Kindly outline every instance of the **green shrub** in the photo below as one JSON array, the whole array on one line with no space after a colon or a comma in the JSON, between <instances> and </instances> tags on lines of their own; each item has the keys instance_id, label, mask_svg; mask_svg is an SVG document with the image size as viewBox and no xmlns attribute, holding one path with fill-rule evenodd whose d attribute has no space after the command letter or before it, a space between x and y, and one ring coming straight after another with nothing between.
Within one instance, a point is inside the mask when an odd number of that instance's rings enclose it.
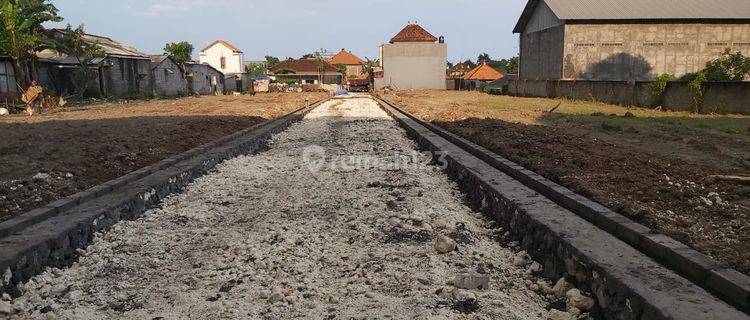
<instances>
[{"instance_id":1,"label":"green shrub","mask_svg":"<svg viewBox=\"0 0 750 320\"><path fill-rule=\"evenodd\" d=\"M676 80L673 75L664 73L658 76L655 81L650 84L651 91L653 104L657 106L662 103L663 96L665 92L669 82Z\"/></svg>"}]
</instances>

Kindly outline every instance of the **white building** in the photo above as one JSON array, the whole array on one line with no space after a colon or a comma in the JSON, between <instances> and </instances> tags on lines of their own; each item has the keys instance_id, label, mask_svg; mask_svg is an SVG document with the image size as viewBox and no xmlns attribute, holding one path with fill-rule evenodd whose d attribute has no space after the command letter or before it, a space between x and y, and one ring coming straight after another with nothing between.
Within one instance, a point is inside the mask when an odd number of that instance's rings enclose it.
<instances>
[{"instance_id":1,"label":"white building","mask_svg":"<svg viewBox=\"0 0 750 320\"><path fill-rule=\"evenodd\" d=\"M212 43L201 50L199 57L200 63L206 63L225 74L240 74L245 72L244 67L244 52L227 41L223 40L217 40Z\"/></svg>"},{"instance_id":2,"label":"white building","mask_svg":"<svg viewBox=\"0 0 750 320\"><path fill-rule=\"evenodd\" d=\"M441 37L440 41L417 24L409 24L391 40L389 44L385 44L380 47L380 65L382 71L375 71L375 86L377 90L386 87L396 90L425 89L446 89L447 47Z\"/></svg>"}]
</instances>

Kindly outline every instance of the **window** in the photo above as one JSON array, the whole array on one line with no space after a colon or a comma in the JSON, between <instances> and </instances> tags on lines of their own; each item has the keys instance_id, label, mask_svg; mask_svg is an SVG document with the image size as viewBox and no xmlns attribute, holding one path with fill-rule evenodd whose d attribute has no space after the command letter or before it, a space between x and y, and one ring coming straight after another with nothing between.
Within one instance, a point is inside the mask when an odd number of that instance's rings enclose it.
<instances>
[{"instance_id":1,"label":"window","mask_svg":"<svg viewBox=\"0 0 750 320\"><path fill-rule=\"evenodd\" d=\"M710 42L712 43L707 43L707 46L720 46L724 47L728 46L728 43L718 42Z\"/></svg>"},{"instance_id":2,"label":"window","mask_svg":"<svg viewBox=\"0 0 750 320\"><path fill-rule=\"evenodd\" d=\"M168 69L164 69L164 79L167 80L169 79L169 71Z\"/></svg>"},{"instance_id":3,"label":"window","mask_svg":"<svg viewBox=\"0 0 750 320\"><path fill-rule=\"evenodd\" d=\"M11 61L0 61L0 92L17 92L17 88L15 84L15 78L14 67Z\"/></svg>"},{"instance_id":4,"label":"window","mask_svg":"<svg viewBox=\"0 0 750 320\"><path fill-rule=\"evenodd\" d=\"M225 57L221 57L220 60L221 69L226 69L226 59Z\"/></svg>"},{"instance_id":5,"label":"window","mask_svg":"<svg viewBox=\"0 0 750 320\"><path fill-rule=\"evenodd\" d=\"M664 43L662 42L648 42L643 44L645 45L643 46L664 46Z\"/></svg>"},{"instance_id":6,"label":"window","mask_svg":"<svg viewBox=\"0 0 750 320\"><path fill-rule=\"evenodd\" d=\"M593 47L596 45L593 43L577 43L573 45L576 47Z\"/></svg>"},{"instance_id":7,"label":"window","mask_svg":"<svg viewBox=\"0 0 750 320\"><path fill-rule=\"evenodd\" d=\"M623 43L602 43L601 46L606 47L619 47L623 46Z\"/></svg>"}]
</instances>

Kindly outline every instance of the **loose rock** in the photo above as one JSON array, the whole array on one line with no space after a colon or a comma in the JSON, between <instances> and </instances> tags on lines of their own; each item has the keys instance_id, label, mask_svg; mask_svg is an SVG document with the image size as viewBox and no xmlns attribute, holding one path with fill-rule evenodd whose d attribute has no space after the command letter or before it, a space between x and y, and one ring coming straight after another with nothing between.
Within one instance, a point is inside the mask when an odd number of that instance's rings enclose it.
<instances>
[{"instance_id":1,"label":"loose rock","mask_svg":"<svg viewBox=\"0 0 750 320\"><path fill-rule=\"evenodd\" d=\"M574 320L575 318L573 315L567 312L562 311L554 309L551 309L547 319L550 320Z\"/></svg>"},{"instance_id":2,"label":"loose rock","mask_svg":"<svg viewBox=\"0 0 750 320\"><path fill-rule=\"evenodd\" d=\"M566 296L566 302L569 308L575 308L581 311L587 311L591 309L594 305L595 301L591 298L583 295L580 290L574 288L567 291Z\"/></svg>"},{"instance_id":3,"label":"loose rock","mask_svg":"<svg viewBox=\"0 0 750 320\"><path fill-rule=\"evenodd\" d=\"M565 278L562 278L558 280L558 281L553 287L553 294L558 298L562 298L566 297L566 293L571 289L572 289L572 285L571 285L567 282Z\"/></svg>"},{"instance_id":4,"label":"loose rock","mask_svg":"<svg viewBox=\"0 0 750 320\"><path fill-rule=\"evenodd\" d=\"M477 273L478 272L470 272L462 274L456 276L453 281L453 284L456 288L473 290L474 289L480 289L485 290L489 289L489 282L490 278L489 275Z\"/></svg>"},{"instance_id":5,"label":"loose rock","mask_svg":"<svg viewBox=\"0 0 750 320\"><path fill-rule=\"evenodd\" d=\"M452 239L444 235L439 235L434 242L434 248L437 252L441 254L445 254L456 250L457 246L456 242Z\"/></svg>"}]
</instances>

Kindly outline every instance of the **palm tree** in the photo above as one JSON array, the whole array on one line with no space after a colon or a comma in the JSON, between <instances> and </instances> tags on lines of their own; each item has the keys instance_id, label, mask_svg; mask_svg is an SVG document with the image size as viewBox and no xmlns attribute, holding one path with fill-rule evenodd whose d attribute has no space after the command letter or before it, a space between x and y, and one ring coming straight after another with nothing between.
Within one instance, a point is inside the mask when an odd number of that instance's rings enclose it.
<instances>
[{"instance_id":1,"label":"palm tree","mask_svg":"<svg viewBox=\"0 0 750 320\"><path fill-rule=\"evenodd\" d=\"M16 81L18 85L25 88L30 81L30 77L27 73L31 62L35 59L35 53L50 46L50 41L44 31L42 24L46 22L58 22L63 20L57 15L58 9L46 0L0 0L0 52L6 54L12 58L14 63Z\"/></svg>"}]
</instances>

